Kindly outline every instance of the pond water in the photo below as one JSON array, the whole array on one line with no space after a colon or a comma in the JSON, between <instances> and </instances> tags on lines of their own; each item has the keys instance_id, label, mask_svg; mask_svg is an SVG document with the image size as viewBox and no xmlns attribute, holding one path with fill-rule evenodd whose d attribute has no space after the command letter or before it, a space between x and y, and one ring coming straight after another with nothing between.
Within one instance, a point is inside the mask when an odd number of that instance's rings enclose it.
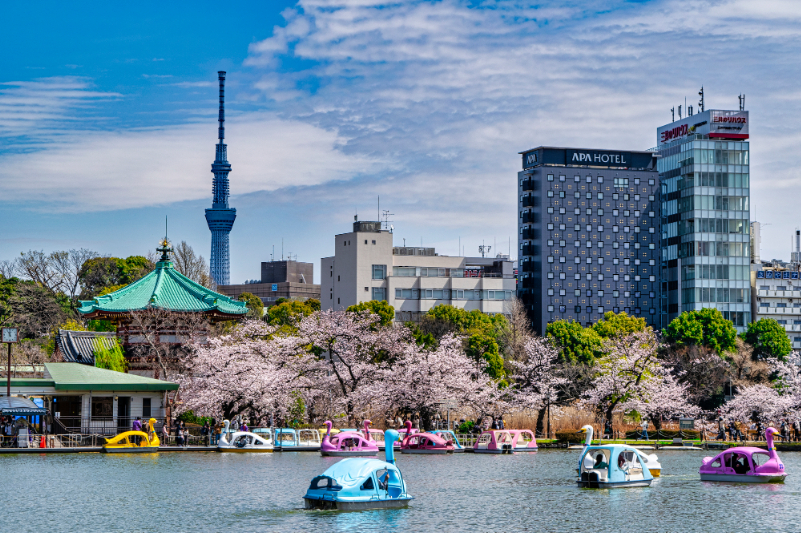
<instances>
[{"instance_id":1,"label":"pond water","mask_svg":"<svg viewBox=\"0 0 801 533\"><path fill-rule=\"evenodd\" d=\"M352 512L304 511L302 498L311 479L340 458L322 458L318 453L222 454L212 452L115 455L96 454L0 455L2 489L1 532L233 531L254 532L401 531L662 531L798 531L801 527L801 454L785 453L782 457L789 475L785 484L759 485L699 482L698 469L702 457L715 453L699 451L658 451L664 474L648 488L604 490L578 489L574 481L578 450L542 450L536 453L509 455L397 456L397 462L415 499L408 509Z\"/></svg>"}]
</instances>

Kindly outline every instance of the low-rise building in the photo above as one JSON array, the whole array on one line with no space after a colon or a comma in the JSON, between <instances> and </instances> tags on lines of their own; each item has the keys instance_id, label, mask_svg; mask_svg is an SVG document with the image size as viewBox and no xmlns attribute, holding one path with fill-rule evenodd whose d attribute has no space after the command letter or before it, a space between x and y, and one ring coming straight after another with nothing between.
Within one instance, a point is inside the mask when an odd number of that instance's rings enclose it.
<instances>
[{"instance_id":1,"label":"low-rise building","mask_svg":"<svg viewBox=\"0 0 801 533\"><path fill-rule=\"evenodd\" d=\"M438 255L434 248L395 246L392 232L382 227L381 222L355 221L352 232L335 235L335 255L321 259L321 308L340 310L359 303L372 300L386 301L395 308L397 321L417 321L434 306L441 304L493 314L507 312L506 302L515 296L515 280L512 262L506 257L467 257Z\"/></svg>"},{"instance_id":2,"label":"low-rise building","mask_svg":"<svg viewBox=\"0 0 801 533\"><path fill-rule=\"evenodd\" d=\"M756 321L765 318L773 318L783 326L792 343L793 349L801 349L801 282L798 264L772 265L768 264L756 265L757 270L752 271L752 315Z\"/></svg>"},{"instance_id":3,"label":"low-rise building","mask_svg":"<svg viewBox=\"0 0 801 533\"><path fill-rule=\"evenodd\" d=\"M250 293L261 299L266 307L274 305L276 300L280 298L301 300L320 299L320 285L313 283L313 264L288 260L261 262L261 278L258 282L232 285L219 285L217 288L221 293L237 299L243 293Z\"/></svg>"}]
</instances>

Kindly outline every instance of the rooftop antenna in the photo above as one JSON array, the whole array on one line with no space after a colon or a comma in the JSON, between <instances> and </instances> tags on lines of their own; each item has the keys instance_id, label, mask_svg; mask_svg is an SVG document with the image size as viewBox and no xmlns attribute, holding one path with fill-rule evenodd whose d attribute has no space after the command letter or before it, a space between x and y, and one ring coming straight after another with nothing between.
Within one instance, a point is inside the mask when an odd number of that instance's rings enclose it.
<instances>
[{"instance_id":1,"label":"rooftop antenna","mask_svg":"<svg viewBox=\"0 0 801 533\"><path fill-rule=\"evenodd\" d=\"M682 107L680 104L678 107L678 115L680 121L682 118Z\"/></svg>"},{"instance_id":2,"label":"rooftop antenna","mask_svg":"<svg viewBox=\"0 0 801 533\"><path fill-rule=\"evenodd\" d=\"M378 195L377 198L377 212L378 220L380 223L380 195Z\"/></svg>"},{"instance_id":3,"label":"rooftop antenna","mask_svg":"<svg viewBox=\"0 0 801 533\"><path fill-rule=\"evenodd\" d=\"M703 113L705 109L704 94L704 90L703 86L702 86L699 92L700 100L698 106L699 104L699 112Z\"/></svg>"},{"instance_id":4,"label":"rooftop antenna","mask_svg":"<svg viewBox=\"0 0 801 533\"><path fill-rule=\"evenodd\" d=\"M492 246L481 244L478 248L478 249L481 254L482 258L484 258L485 254L489 254L491 250Z\"/></svg>"},{"instance_id":5,"label":"rooftop antenna","mask_svg":"<svg viewBox=\"0 0 801 533\"><path fill-rule=\"evenodd\" d=\"M738 96L739 104L739 109L740 111L744 111L745 109L745 96L746 95L742 94Z\"/></svg>"},{"instance_id":6,"label":"rooftop antenna","mask_svg":"<svg viewBox=\"0 0 801 533\"><path fill-rule=\"evenodd\" d=\"M385 210L383 211L384 225L384 229L389 229L389 225L390 219L389 221L389 216L394 216L394 214L389 212L389 210Z\"/></svg>"},{"instance_id":7,"label":"rooftop antenna","mask_svg":"<svg viewBox=\"0 0 801 533\"><path fill-rule=\"evenodd\" d=\"M673 106L671 109L671 112L672 120L670 121L674 122L675 120L675 109Z\"/></svg>"}]
</instances>

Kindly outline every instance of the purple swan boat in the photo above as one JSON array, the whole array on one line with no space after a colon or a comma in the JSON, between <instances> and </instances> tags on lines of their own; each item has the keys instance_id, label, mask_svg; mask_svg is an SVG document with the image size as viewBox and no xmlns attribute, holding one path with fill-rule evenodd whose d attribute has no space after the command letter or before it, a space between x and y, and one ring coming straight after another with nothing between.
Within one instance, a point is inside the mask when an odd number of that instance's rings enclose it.
<instances>
[{"instance_id":1,"label":"purple swan boat","mask_svg":"<svg viewBox=\"0 0 801 533\"><path fill-rule=\"evenodd\" d=\"M327 431L322 441L320 449L322 456L348 457L359 456L375 456L378 452L378 446L376 441L367 439L360 433L353 431L341 432L334 436L331 435L332 421L325 421ZM369 429L370 421L365 419L364 426L365 435L369 435Z\"/></svg>"},{"instance_id":2,"label":"purple swan boat","mask_svg":"<svg viewBox=\"0 0 801 533\"><path fill-rule=\"evenodd\" d=\"M787 475L782 462L778 456L774 445L773 436L778 431L774 428L770 427L765 430L768 451L754 447L738 447L730 448L713 457L707 457L703 459L703 463L699 470L701 481L714 481L748 483L770 483L783 482Z\"/></svg>"}]
</instances>

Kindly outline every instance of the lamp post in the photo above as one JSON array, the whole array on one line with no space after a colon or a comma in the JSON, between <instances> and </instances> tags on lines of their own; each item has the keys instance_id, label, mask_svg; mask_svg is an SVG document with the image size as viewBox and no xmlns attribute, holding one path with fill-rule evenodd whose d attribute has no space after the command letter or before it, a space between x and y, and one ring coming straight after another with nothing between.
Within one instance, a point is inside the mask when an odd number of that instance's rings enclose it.
<instances>
[{"instance_id":1,"label":"lamp post","mask_svg":"<svg viewBox=\"0 0 801 533\"><path fill-rule=\"evenodd\" d=\"M2 343L6 343L8 347L7 379L7 395L10 399L11 365L11 344L18 342L18 328L2 328Z\"/></svg>"}]
</instances>

